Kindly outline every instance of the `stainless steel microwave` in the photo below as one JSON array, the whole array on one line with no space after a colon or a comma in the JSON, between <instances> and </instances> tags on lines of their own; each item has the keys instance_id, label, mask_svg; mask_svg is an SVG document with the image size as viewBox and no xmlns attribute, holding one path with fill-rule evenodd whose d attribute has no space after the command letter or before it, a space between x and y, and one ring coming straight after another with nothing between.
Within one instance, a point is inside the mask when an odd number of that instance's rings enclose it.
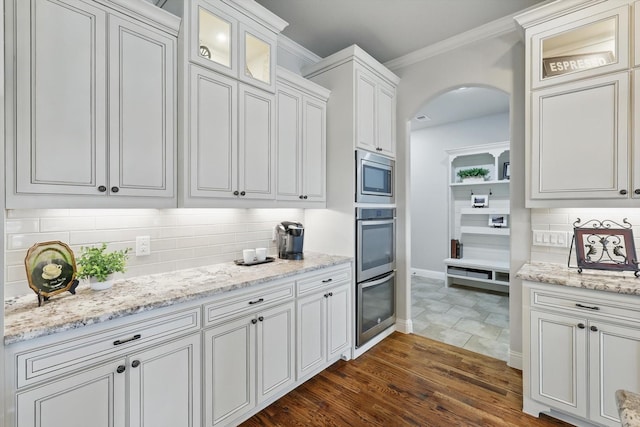
<instances>
[{"instance_id":1,"label":"stainless steel microwave","mask_svg":"<svg viewBox=\"0 0 640 427\"><path fill-rule=\"evenodd\" d=\"M356 188L355 201L359 203L372 203L391 204L395 203L394 184L395 161L383 156L362 150L356 150Z\"/></svg>"}]
</instances>

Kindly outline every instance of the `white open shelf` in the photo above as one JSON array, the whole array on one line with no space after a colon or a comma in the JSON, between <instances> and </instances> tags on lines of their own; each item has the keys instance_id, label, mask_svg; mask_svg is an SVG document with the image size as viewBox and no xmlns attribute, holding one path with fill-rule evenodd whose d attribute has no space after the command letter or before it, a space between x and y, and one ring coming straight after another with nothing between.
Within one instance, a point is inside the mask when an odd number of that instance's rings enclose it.
<instances>
[{"instance_id":1,"label":"white open shelf","mask_svg":"<svg viewBox=\"0 0 640 427\"><path fill-rule=\"evenodd\" d=\"M461 234L474 234L495 235L506 236L510 235L510 228L493 227L487 226L483 227L477 226L461 226L460 229Z\"/></svg>"},{"instance_id":2,"label":"white open shelf","mask_svg":"<svg viewBox=\"0 0 640 427\"><path fill-rule=\"evenodd\" d=\"M510 211L509 206L505 208L462 208L460 211L461 214L468 215L509 215Z\"/></svg>"},{"instance_id":3,"label":"white open shelf","mask_svg":"<svg viewBox=\"0 0 640 427\"><path fill-rule=\"evenodd\" d=\"M452 266L462 267L491 270L503 272L509 272L509 262L499 261L495 260L491 260L468 258L462 258L458 259L454 258L448 258L444 260L445 264Z\"/></svg>"},{"instance_id":4,"label":"white open shelf","mask_svg":"<svg viewBox=\"0 0 640 427\"><path fill-rule=\"evenodd\" d=\"M459 259L449 258L444 261L446 268L446 286L448 287L455 281L464 284L468 284L465 282L471 282L483 287L491 289L503 290L509 286L509 266L508 262L497 261L493 260L471 259Z\"/></svg>"},{"instance_id":5,"label":"white open shelf","mask_svg":"<svg viewBox=\"0 0 640 427\"><path fill-rule=\"evenodd\" d=\"M505 184L509 184L511 180L492 180L490 181L478 182L468 183L458 182L452 183L449 185L453 187L462 186L479 186L486 185Z\"/></svg>"}]
</instances>

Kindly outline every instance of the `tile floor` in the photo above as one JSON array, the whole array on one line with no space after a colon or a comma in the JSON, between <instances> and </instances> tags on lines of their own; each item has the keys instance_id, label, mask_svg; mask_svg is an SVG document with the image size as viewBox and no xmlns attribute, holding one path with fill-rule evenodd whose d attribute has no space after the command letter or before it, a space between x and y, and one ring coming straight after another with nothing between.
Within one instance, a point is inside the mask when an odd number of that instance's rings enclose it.
<instances>
[{"instance_id":1,"label":"tile floor","mask_svg":"<svg viewBox=\"0 0 640 427\"><path fill-rule=\"evenodd\" d=\"M412 308L413 330L416 334L460 347L506 361L508 357L509 339L509 300L506 294L455 285L446 289L444 281L415 276L412 276Z\"/></svg>"}]
</instances>

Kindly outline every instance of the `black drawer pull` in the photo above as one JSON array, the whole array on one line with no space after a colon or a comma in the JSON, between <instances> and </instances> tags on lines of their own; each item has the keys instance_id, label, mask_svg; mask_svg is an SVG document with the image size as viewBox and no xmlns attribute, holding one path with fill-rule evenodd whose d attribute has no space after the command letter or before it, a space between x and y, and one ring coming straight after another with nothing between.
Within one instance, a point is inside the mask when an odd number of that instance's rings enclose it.
<instances>
[{"instance_id":1,"label":"black drawer pull","mask_svg":"<svg viewBox=\"0 0 640 427\"><path fill-rule=\"evenodd\" d=\"M589 306L578 303L575 304L576 307L588 309L593 310L599 310L599 307L595 306Z\"/></svg>"},{"instance_id":2,"label":"black drawer pull","mask_svg":"<svg viewBox=\"0 0 640 427\"><path fill-rule=\"evenodd\" d=\"M263 302L264 302L264 298L260 298L260 299L252 301L249 302L249 305L253 305L256 304Z\"/></svg>"},{"instance_id":3,"label":"black drawer pull","mask_svg":"<svg viewBox=\"0 0 640 427\"><path fill-rule=\"evenodd\" d=\"M132 337L127 339L121 340L117 340L113 342L113 345L117 346L118 345L124 344L129 342L137 340L141 338L141 334L137 334Z\"/></svg>"},{"instance_id":4,"label":"black drawer pull","mask_svg":"<svg viewBox=\"0 0 640 427\"><path fill-rule=\"evenodd\" d=\"M322 279L322 283L328 283L332 281L332 278L327 279L323 280Z\"/></svg>"}]
</instances>

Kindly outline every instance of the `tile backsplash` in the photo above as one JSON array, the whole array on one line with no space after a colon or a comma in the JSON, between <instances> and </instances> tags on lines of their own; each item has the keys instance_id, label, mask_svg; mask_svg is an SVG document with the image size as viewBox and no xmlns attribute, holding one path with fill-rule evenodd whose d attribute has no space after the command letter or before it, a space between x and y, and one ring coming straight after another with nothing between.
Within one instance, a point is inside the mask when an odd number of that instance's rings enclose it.
<instances>
[{"instance_id":1,"label":"tile backsplash","mask_svg":"<svg viewBox=\"0 0 640 427\"><path fill-rule=\"evenodd\" d=\"M270 256L275 254L275 244L272 240L273 230L278 222L288 220L304 222L304 210L299 209L96 209L52 209L48 210L7 210L5 235L6 257L4 276L5 284L5 298L32 292L27 285L24 260L27 251L34 243L57 240L67 243L77 256L81 247L106 242L109 250L131 247L133 251L128 261L125 277L130 277L225 262L242 257L242 248L268 247ZM135 241L137 236L151 236L151 255L135 257Z\"/></svg>"},{"instance_id":2,"label":"tile backsplash","mask_svg":"<svg viewBox=\"0 0 640 427\"><path fill-rule=\"evenodd\" d=\"M579 217L584 222L592 219L601 220L607 219L620 223L626 218L633 226L634 241L636 248L640 250L640 209L634 208L615 209L601 208L586 209L582 208L559 208L555 209L531 209L531 224L532 232L535 230L568 231L568 246L570 246L573 233L573 224ZM554 247L538 246L534 243L531 247L531 261L548 262L566 265L569 258L569 247ZM575 247L571 255L571 265L576 265Z\"/></svg>"}]
</instances>

